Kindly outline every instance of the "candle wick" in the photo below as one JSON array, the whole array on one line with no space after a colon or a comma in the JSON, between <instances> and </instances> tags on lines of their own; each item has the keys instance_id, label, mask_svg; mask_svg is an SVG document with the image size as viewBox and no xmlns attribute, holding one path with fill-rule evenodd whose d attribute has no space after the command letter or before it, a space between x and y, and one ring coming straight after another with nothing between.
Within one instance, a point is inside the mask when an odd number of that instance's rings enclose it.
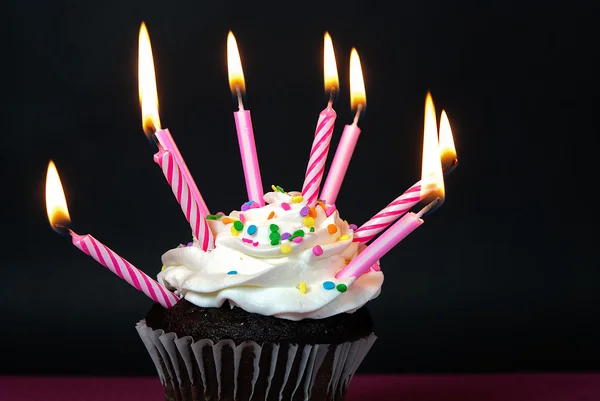
<instances>
[{"instance_id":1,"label":"candle wick","mask_svg":"<svg viewBox=\"0 0 600 401\"><path fill-rule=\"evenodd\" d=\"M442 202L443 201L441 197L436 197L436 198L422 209L415 215L419 218L422 218L424 215L432 213L435 210L440 206L441 206Z\"/></svg>"},{"instance_id":2,"label":"candle wick","mask_svg":"<svg viewBox=\"0 0 600 401\"><path fill-rule=\"evenodd\" d=\"M239 85L236 85L236 90L238 102L238 107L240 111L245 109L244 108L242 98L242 94Z\"/></svg>"},{"instance_id":3,"label":"candle wick","mask_svg":"<svg viewBox=\"0 0 600 401\"><path fill-rule=\"evenodd\" d=\"M357 110L352 124L356 126L360 117L360 115L362 111L363 106L364 105L360 104L357 106Z\"/></svg>"},{"instance_id":4,"label":"candle wick","mask_svg":"<svg viewBox=\"0 0 600 401\"><path fill-rule=\"evenodd\" d=\"M333 103L336 93L336 88L332 87L329 91L329 97L327 106L328 108L332 108Z\"/></svg>"},{"instance_id":5,"label":"candle wick","mask_svg":"<svg viewBox=\"0 0 600 401\"><path fill-rule=\"evenodd\" d=\"M72 234L73 232L70 227L66 226L62 224L53 224L53 227L55 231L59 234L63 236L68 236Z\"/></svg>"}]
</instances>

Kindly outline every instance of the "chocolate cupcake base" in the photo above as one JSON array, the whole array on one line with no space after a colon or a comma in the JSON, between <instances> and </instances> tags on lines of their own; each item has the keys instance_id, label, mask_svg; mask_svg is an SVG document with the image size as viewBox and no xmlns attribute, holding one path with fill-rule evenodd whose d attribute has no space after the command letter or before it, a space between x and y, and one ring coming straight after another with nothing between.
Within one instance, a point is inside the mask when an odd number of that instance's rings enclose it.
<instances>
[{"instance_id":1,"label":"chocolate cupcake base","mask_svg":"<svg viewBox=\"0 0 600 401\"><path fill-rule=\"evenodd\" d=\"M336 401L343 400L350 382L358 367L377 338L373 333L358 339L337 344L295 344L287 341L269 342L242 341L202 339L195 340L190 336L179 337L173 332L151 329L143 319L137 324L136 328L154 363L165 390L165 401L240 401L303 400Z\"/></svg>"}]
</instances>

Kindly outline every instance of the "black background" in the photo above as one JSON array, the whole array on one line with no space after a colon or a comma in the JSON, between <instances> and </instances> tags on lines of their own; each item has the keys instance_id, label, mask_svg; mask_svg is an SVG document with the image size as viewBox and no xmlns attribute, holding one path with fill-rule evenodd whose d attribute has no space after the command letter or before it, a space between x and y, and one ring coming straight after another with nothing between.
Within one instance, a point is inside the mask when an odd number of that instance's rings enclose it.
<instances>
[{"instance_id":1,"label":"black background","mask_svg":"<svg viewBox=\"0 0 600 401\"><path fill-rule=\"evenodd\" d=\"M322 41L325 30L333 36L342 90L334 106L338 116L331 149L336 147L343 125L351 122L348 87L348 57L353 46L359 50L366 82L368 109L360 124L362 132L337 203L343 217L360 225L420 178L424 95L431 90L438 113L444 108L450 117L460 158L459 168L446 180L446 202L426 223L382 260L386 278L381 296L370 303L379 339L361 367L361 372L466 372L600 369L598 315L600 274L594 253L597 121L594 84L598 6L591 3L441 1L388 3L344 1L260 3L256 2L146 1L66 2L10 1L2 25L9 30L4 54L2 195L3 229L0 306L3 347L0 373L154 375L154 368L134 328L152 302L50 230L45 214L44 185L47 162L53 158L61 174L76 232L91 234L153 277L159 271L162 252L189 240L189 227L159 168L152 161L153 150L142 132L137 90L137 46L139 23L146 21L151 37L157 73L161 120L171 131L211 211L238 210L246 195L232 113L236 108L227 83L226 39L229 29L236 35L246 78L246 107L251 110L264 185L277 184L290 191L301 187L318 114L327 101L322 88Z\"/></svg>"}]
</instances>

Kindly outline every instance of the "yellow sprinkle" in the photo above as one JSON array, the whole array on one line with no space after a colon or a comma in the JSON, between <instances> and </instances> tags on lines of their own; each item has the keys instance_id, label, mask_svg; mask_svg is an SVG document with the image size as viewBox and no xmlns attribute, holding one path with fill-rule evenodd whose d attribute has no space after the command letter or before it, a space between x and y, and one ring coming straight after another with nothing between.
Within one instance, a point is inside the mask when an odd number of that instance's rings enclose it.
<instances>
[{"instance_id":1,"label":"yellow sprinkle","mask_svg":"<svg viewBox=\"0 0 600 401\"><path fill-rule=\"evenodd\" d=\"M305 294L307 291L307 286L306 282L300 282L298 287L301 294Z\"/></svg>"},{"instance_id":2,"label":"yellow sprinkle","mask_svg":"<svg viewBox=\"0 0 600 401\"><path fill-rule=\"evenodd\" d=\"M161 268L161 270L162 272L165 268L164 264Z\"/></svg>"},{"instance_id":3,"label":"yellow sprinkle","mask_svg":"<svg viewBox=\"0 0 600 401\"><path fill-rule=\"evenodd\" d=\"M340 236L339 239L341 241L346 240L350 238L350 236L346 234L344 234Z\"/></svg>"},{"instance_id":4,"label":"yellow sprinkle","mask_svg":"<svg viewBox=\"0 0 600 401\"><path fill-rule=\"evenodd\" d=\"M298 196L293 196L292 198L292 202L295 203L299 203L303 201L303 196L301 195L296 195Z\"/></svg>"},{"instance_id":5,"label":"yellow sprinkle","mask_svg":"<svg viewBox=\"0 0 600 401\"><path fill-rule=\"evenodd\" d=\"M276 185L271 185L271 189L272 188L274 192L278 192L278 189L274 186Z\"/></svg>"},{"instance_id":6,"label":"yellow sprinkle","mask_svg":"<svg viewBox=\"0 0 600 401\"><path fill-rule=\"evenodd\" d=\"M292 248L290 244L285 243L281 245L280 249L283 254L287 254L287 253L291 252Z\"/></svg>"},{"instance_id":7,"label":"yellow sprinkle","mask_svg":"<svg viewBox=\"0 0 600 401\"><path fill-rule=\"evenodd\" d=\"M308 227L313 227L315 223L315 221L313 217L308 216L303 219L303 224Z\"/></svg>"},{"instance_id":8,"label":"yellow sprinkle","mask_svg":"<svg viewBox=\"0 0 600 401\"><path fill-rule=\"evenodd\" d=\"M238 236L240 232L241 231L239 231L233 226L231 226L230 229L231 234L234 236Z\"/></svg>"}]
</instances>

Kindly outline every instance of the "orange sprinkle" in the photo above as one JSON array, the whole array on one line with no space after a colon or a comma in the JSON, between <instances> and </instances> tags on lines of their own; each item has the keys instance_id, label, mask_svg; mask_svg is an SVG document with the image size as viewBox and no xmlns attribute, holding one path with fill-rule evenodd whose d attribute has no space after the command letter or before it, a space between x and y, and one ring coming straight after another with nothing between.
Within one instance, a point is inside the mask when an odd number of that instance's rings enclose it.
<instances>
[{"instance_id":1,"label":"orange sprinkle","mask_svg":"<svg viewBox=\"0 0 600 401\"><path fill-rule=\"evenodd\" d=\"M273 211L272 210L268 216L268 219L272 219L275 215L275 212Z\"/></svg>"},{"instance_id":2,"label":"orange sprinkle","mask_svg":"<svg viewBox=\"0 0 600 401\"><path fill-rule=\"evenodd\" d=\"M326 210L326 206L325 205L322 201L318 201L318 205L321 206L324 211Z\"/></svg>"},{"instance_id":3,"label":"orange sprinkle","mask_svg":"<svg viewBox=\"0 0 600 401\"><path fill-rule=\"evenodd\" d=\"M221 220L223 223L224 224L228 224L232 222L232 221L229 217L225 217Z\"/></svg>"},{"instance_id":4,"label":"orange sprinkle","mask_svg":"<svg viewBox=\"0 0 600 401\"><path fill-rule=\"evenodd\" d=\"M327 227L328 232L331 234L335 234L337 231L337 226L334 224L329 224Z\"/></svg>"},{"instance_id":5,"label":"orange sprinkle","mask_svg":"<svg viewBox=\"0 0 600 401\"><path fill-rule=\"evenodd\" d=\"M318 217L317 216L316 208L315 207L311 207L309 210L309 216L313 217L314 218Z\"/></svg>"}]
</instances>

